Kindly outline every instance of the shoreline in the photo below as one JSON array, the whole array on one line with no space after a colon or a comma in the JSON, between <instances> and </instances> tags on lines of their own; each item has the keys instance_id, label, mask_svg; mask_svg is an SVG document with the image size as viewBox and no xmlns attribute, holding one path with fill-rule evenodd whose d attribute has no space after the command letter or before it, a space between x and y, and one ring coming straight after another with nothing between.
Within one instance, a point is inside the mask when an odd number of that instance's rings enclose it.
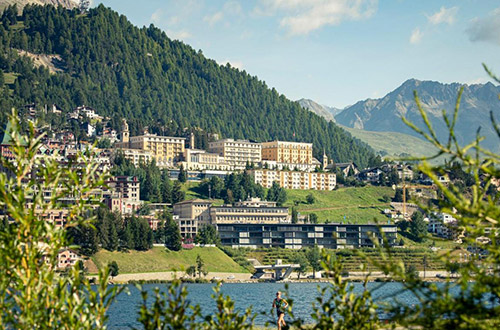
<instances>
[{"instance_id":1,"label":"shoreline","mask_svg":"<svg viewBox=\"0 0 500 330\"><path fill-rule=\"evenodd\" d=\"M292 276L284 281L277 282L272 280L252 279L252 273L211 272L207 275L200 278L186 276L185 272L177 271L168 271L166 272L130 273L124 274L120 274L110 279L110 282L114 284L126 284L142 282L149 283L168 283L176 279L180 279L187 283L208 283L212 282L233 283L323 283L327 283L331 280L327 278L306 278L305 276L298 279L296 275ZM429 282L443 282L452 277L445 271L427 271L424 278L423 272L419 272L419 276ZM379 272L373 272L369 274L368 282L394 282L391 278ZM368 274L361 272L351 272L349 276L343 277L344 280L352 282L363 282ZM89 278L95 278L96 274L88 275Z\"/></svg>"}]
</instances>

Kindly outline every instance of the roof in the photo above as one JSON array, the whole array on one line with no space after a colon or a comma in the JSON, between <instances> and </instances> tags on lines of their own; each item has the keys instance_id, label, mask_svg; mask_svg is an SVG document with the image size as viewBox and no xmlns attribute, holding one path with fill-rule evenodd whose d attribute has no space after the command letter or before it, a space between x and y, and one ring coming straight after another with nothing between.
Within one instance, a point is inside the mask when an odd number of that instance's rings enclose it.
<instances>
[{"instance_id":1,"label":"roof","mask_svg":"<svg viewBox=\"0 0 500 330\"><path fill-rule=\"evenodd\" d=\"M8 121L4 130L1 142L0 144L5 145L12 145L12 138L11 134L12 130L12 125L10 121ZM21 137L21 144L23 145L27 145L27 143L24 138Z\"/></svg>"},{"instance_id":2,"label":"roof","mask_svg":"<svg viewBox=\"0 0 500 330\"><path fill-rule=\"evenodd\" d=\"M212 204L212 201L200 199L196 199L192 200L187 200L180 202L179 202L173 205L189 204L194 203L201 203Z\"/></svg>"}]
</instances>

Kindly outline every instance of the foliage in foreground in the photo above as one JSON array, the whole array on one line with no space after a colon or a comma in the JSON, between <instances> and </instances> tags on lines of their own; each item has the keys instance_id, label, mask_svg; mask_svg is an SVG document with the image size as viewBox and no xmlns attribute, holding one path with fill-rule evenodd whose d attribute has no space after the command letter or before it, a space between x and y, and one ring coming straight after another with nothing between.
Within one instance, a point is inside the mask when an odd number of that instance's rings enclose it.
<instances>
[{"instance_id":1,"label":"foliage in foreground","mask_svg":"<svg viewBox=\"0 0 500 330\"><path fill-rule=\"evenodd\" d=\"M17 116L13 113L10 120L12 127L11 136L12 140L11 151L14 159L0 158L4 170L0 174L0 207L9 223L0 234L0 301L0 323L2 328L19 329L88 329L105 327L107 317L105 312L114 298L122 289L115 287L107 287L109 272L105 270L99 272L98 285L92 288L88 280L83 275L78 265L70 270L67 277L58 276L56 269L59 250L69 245L66 235L66 230L56 228L54 224L42 220L42 214L49 210L68 209L68 226L88 224L89 220L84 218L92 206L92 190L104 184L105 176L97 173L97 164L93 159L93 155L78 154L79 166L72 164L62 166L56 161L56 157L36 157L41 137L35 138L34 125L30 126L28 136L20 136ZM64 197L75 197L75 204L63 205ZM52 192L50 199L43 198L46 191Z\"/></svg>"},{"instance_id":2,"label":"foliage in foreground","mask_svg":"<svg viewBox=\"0 0 500 330\"><path fill-rule=\"evenodd\" d=\"M401 284L403 290L410 290L420 301L416 306L393 305L373 300L365 278L363 291L359 294L353 293L353 287L342 279L342 261L325 254L319 257L322 267L333 283L322 292L313 308L313 326L293 315L293 301L289 298L291 323L298 329L371 329L401 326L411 328L417 326L427 329L490 329L500 327L500 249L498 245L499 192L491 193L491 185L500 178L500 156L482 148L479 137L469 145L460 148L454 134L454 130L460 99L459 95L453 117L443 116L450 132L448 140L443 142L438 140L416 96L416 101L427 128L426 132L408 123L439 150L436 156L447 155L451 157L450 164L458 160L474 178L472 197L463 195L460 189L452 185L446 186L439 182L438 176L446 173L446 167L432 167L425 158L418 168L431 178L441 191L444 197L437 209L426 209L454 214L464 243L476 249L475 255L459 265L447 254L441 257L448 271L459 275L439 285L424 281L394 258L393 252L387 243L378 247L380 256L376 259L366 255L365 260ZM12 223L1 233L0 270L7 275L0 278L0 321L3 327L24 329L41 328L82 329L105 328L105 311L120 289L107 287L108 273L100 273L96 290L91 290L88 281L83 278L78 267L72 269L69 277L57 278L54 269L58 249L68 244L64 232L38 219L37 211L60 207L59 198L66 195L83 197L103 181L95 172L91 161L84 167L62 169L49 158L44 159L44 166L40 166L40 159L34 158L39 142L33 136L33 128L30 135L23 140L14 129L12 150L15 157L15 163L2 159L7 174L0 174L0 202ZM235 309L233 301L216 290L213 296L217 304L217 313L204 316L200 307L191 305L187 298L187 290L175 280L166 293L155 290L151 304L146 291L142 291L143 299L138 320L144 329L252 329L254 316L250 309L242 312ZM79 204L71 206L71 225L86 222L81 218L89 203L89 199L79 198ZM44 188L59 192L49 201L42 199ZM379 317L381 311L390 319L390 326L381 323ZM500 129L492 117L492 121L500 139ZM17 122L13 116L13 127L17 128ZM26 207L28 197L33 201ZM25 147L22 141L29 141Z\"/></svg>"}]
</instances>

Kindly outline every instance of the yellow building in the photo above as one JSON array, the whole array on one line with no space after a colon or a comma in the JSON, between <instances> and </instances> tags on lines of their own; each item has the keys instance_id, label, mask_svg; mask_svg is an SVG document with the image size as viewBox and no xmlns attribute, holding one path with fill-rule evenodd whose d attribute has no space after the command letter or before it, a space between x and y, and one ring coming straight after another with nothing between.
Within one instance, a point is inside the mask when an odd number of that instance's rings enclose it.
<instances>
[{"instance_id":1,"label":"yellow building","mask_svg":"<svg viewBox=\"0 0 500 330\"><path fill-rule=\"evenodd\" d=\"M155 134L143 134L145 135L130 137L129 145L131 149L138 149L151 152L156 161L157 165L160 167L172 166L183 158L185 147L185 138L176 137L158 136Z\"/></svg>"},{"instance_id":2,"label":"yellow building","mask_svg":"<svg viewBox=\"0 0 500 330\"><path fill-rule=\"evenodd\" d=\"M280 141L272 141L270 142L265 142L261 143L262 149L262 160L266 160L275 161L278 163L295 164L312 164L313 160L313 144L311 143L294 142Z\"/></svg>"},{"instance_id":3,"label":"yellow building","mask_svg":"<svg viewBox=\"0 0 500 330\"><path fill-rule=\"evenodd\" d=\"M129 135L129 130L127 122L124 120L122 125L122 129L120 142L115 143L115 148L130 149L136 149L149 152L156 161L157 166L162 167L169 167L173 166L178 162L182 160L185 149L185 138L177 137L159 136L155 134L151 134L146 132L143 135L131 137ZM146 152L144 155L133 154L128 151L130 157L139 159L141 157L148 157Z\"/></svg>"}]
</instances>

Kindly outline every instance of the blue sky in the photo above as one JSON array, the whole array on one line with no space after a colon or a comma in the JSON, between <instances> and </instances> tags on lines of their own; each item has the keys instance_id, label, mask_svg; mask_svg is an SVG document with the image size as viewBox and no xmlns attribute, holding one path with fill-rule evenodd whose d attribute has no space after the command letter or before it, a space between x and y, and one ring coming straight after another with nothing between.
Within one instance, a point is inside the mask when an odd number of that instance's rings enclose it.
<instances>
[{"instance_id":1,"label":"blue sky","mask_svg":"<svg viewBox=\"0 0 500 330\"><path fill-rule=\"evenodd\" d=\"M127 16L132 23L139 26L153 24L166 32L171 38L181 40L220 63L230 62L234 66L256 76L291 99L309 98L328 106L343 107L364 99L381 97L411 78L444 82L481 83L488 81L480 63L485 63L500 75L500 1L486 0L439 1L433 0L251 0L244 1L223 0L102 0L103 4Z\"/></svg>"}]
</instances>

